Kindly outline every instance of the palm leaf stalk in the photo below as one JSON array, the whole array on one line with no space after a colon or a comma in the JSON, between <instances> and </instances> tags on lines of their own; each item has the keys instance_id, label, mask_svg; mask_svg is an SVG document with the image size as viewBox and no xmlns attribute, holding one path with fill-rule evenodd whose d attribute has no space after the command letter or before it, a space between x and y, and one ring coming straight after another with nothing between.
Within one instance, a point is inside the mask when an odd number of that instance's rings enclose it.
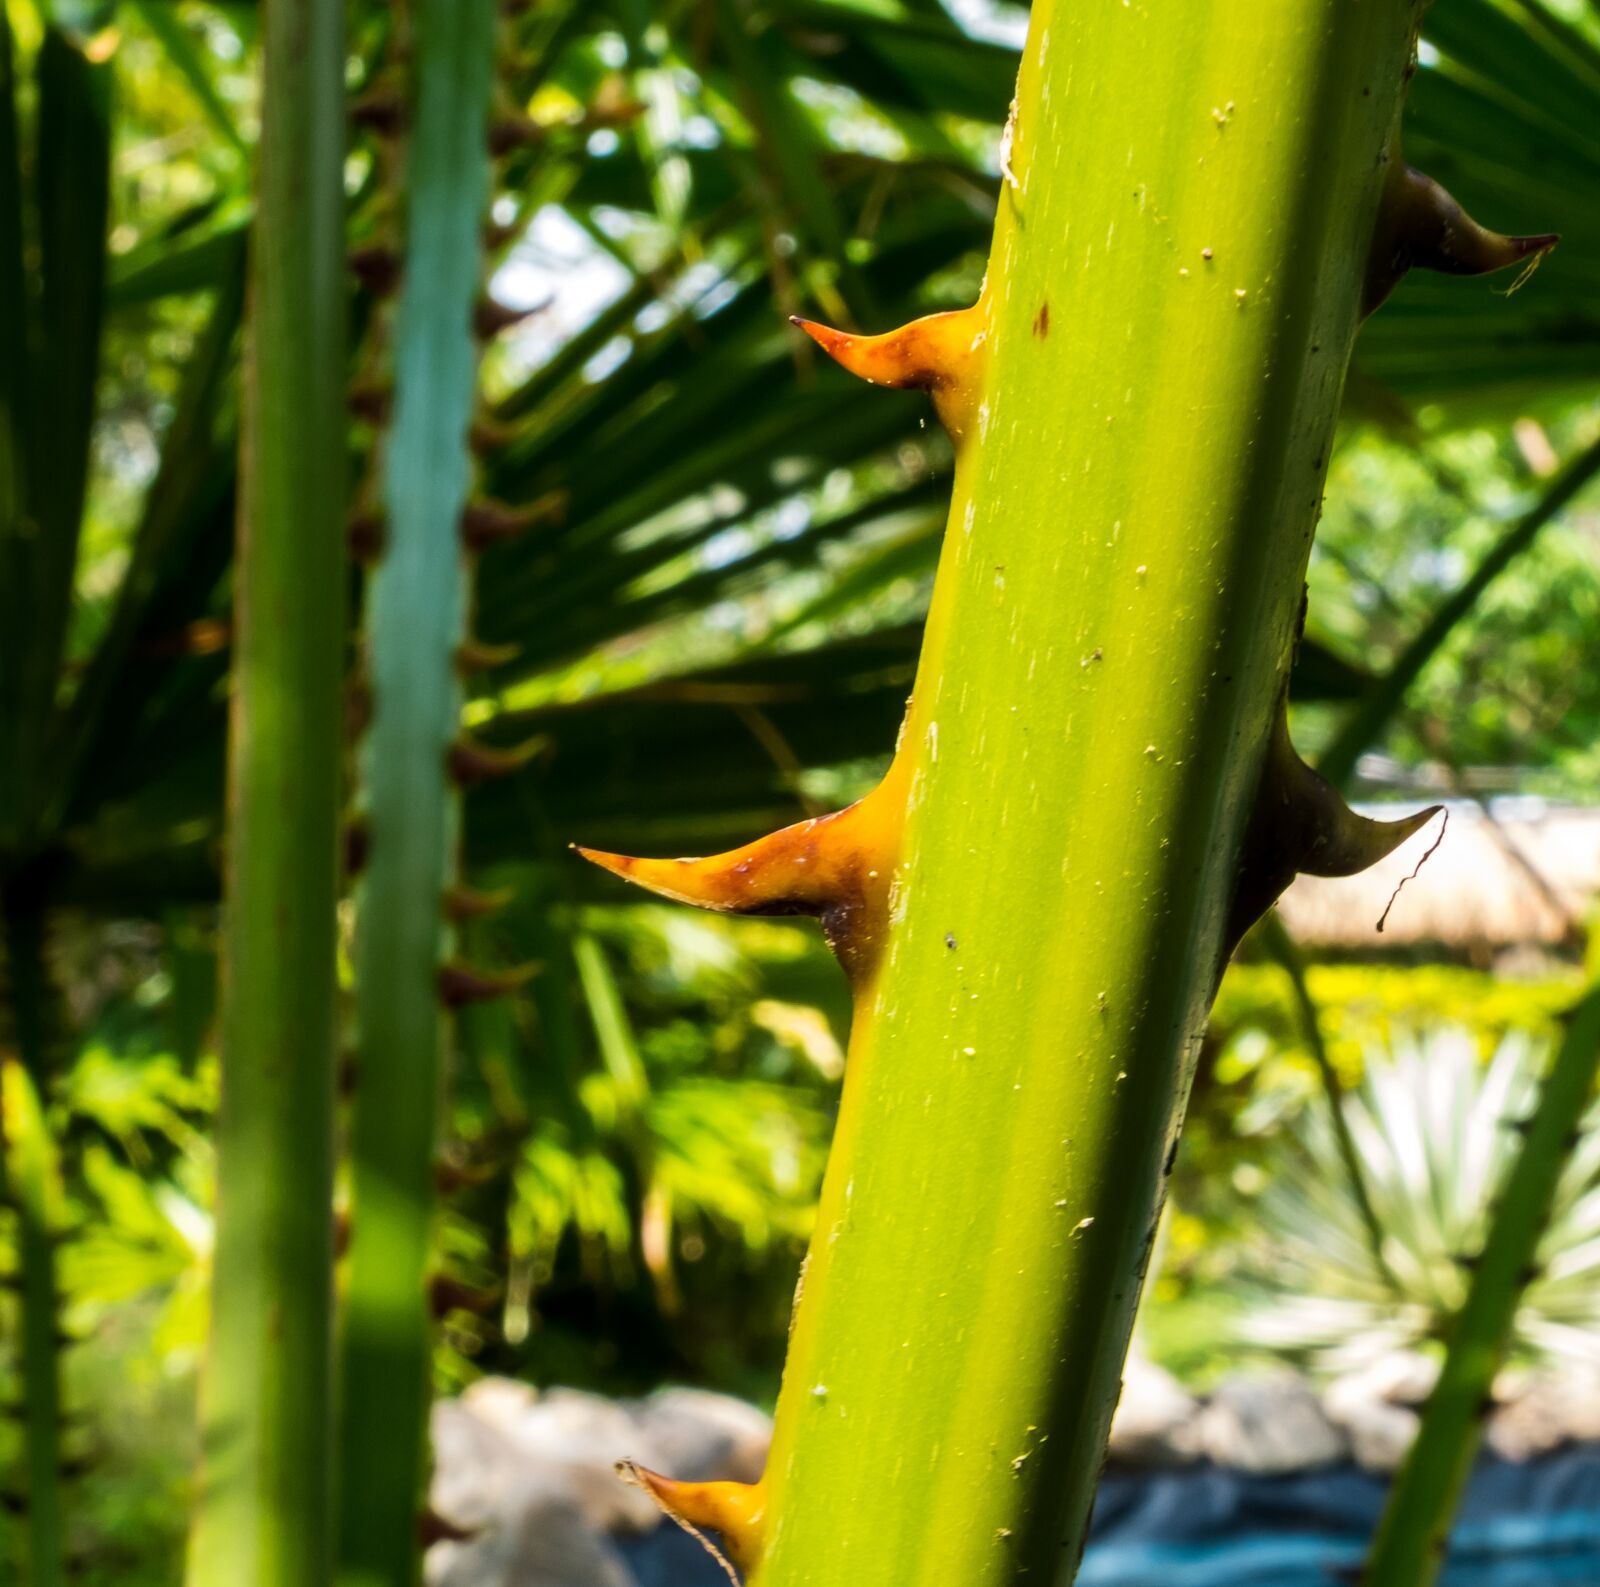
<instances>
[{"instance_id":1,"label":"palm leaf stalk","mask_svg":"<svg viewBox=\"0 0 1600 1587\"><path fill-rule=\"evenodd\" d=\"M461 785L513 769L519 760L461 736L462 674L484 664L469 635L470 553L483 538L519 527L518 514L476 494L478 341L507 322L507 314L481 294L491 169L492 107L497 16L494 0L420 0L406 13L413 78L391 115L375 119L404 129L386 156L402 174L403 244L398 251L400 289L392 333L393 423L375 454L377 525L367 536L375 552L366 612L363 692L370 721L362 752L363 869L357 897L355 1090L351 1131L351 1249L342 1323L339 1581L349 1587L402 1587L416 1578L433 1330L428 1301L442 1061L450 1007L502 994L517 978L481 973L456 959L454 922L494 903L455 886Z\"/></svg>"},{"instance_id":2,"label":"palm leaf stalk","mask_svg":"<svg viewBox=\"0 0 1600 1587\"><path fill-rule=\"evenodd\" d=\"M686 1484L634 1470L670 1510L721 1535L756 1587L847 1579L861 1587L1072 1579L1205 1016L1225 954L1297 871L1348 875L1393 849L1431 814L1384 826L1357 818L1292 750L1283 713L1303 582L1345 370L1358 323L1414 264L1468 273L1516 262L1551 242L1487 235L1399 157L1398 118L1420 7L1311 4L1286 21L1280 7L1197 4L1179 17L1044 3L1032 9L985 289L977 306L873 338L803 327L844 365L876 384L926 387L957 448L954 498L910 712L891 771L862 803L711 860L592 859L669 896L737 912L818 913L855 986L856 1016L841 1114L798 1304L768 1470L755 1487Z\"/></svg>"},{"instance_id":3,"label":"palm leaf stalk","mask_svg":"<svg viewBox=\"0 0 1600 1587\"><path fill-rule=\"evenodd\" d=\"M38 1587L55 1587L66 1579L57 1244L61 1233L57 1153L46 1119L56 1024L46 947L60 865L49 808L62 676L87 481L99 362L109 189L113 66L90 53L83 35L95 19L69 6L47 20L33 63L33 95L19 94L18 65L9 16L0 14L0 515L0 722L7 773L0 781L0 899L13 1054L5 1063L5 1103L0 1123L6 1187L16 1213L20 1357L29 1579ZM25 157L19 103L32 99L32 159Z\"/></svg>"},{"instance_id":4,"label":"palm leaf stalk","mask_svg":"<svg viewBox=\"0 0 1600 1587\"><path fill-rule=\"evenodd\" d=\"M331 1573L333 1144L336 1000L335 966L344 643L344 197L344 40L341 8L311 0L272 0L263 15L263 90L240 473L221 1018L223 1077L218 1136L218 1221L209 1355L202 1385L202 1471L187 1568L192 1587L324 1587Z\"/></svg>"},{"instance_id":5,"label":"palm leaf stalk","mask_svg":"<svg viewBox=\"0 0 1600 1587\"><path fill-rule=\"evenodd\" d=\"M1385 1253L1384 1232L1372 1201L1366 1173L1347 1118L1345 1090L1328 1052L1319 1011L1308 986L1303 955L1276 910L1270 910L1260 923L1257 936L1270 956L1280 965L1289 981L1302 1031L1318 1072L1336 1148L1360 1221L1375 1275L1398 1296L1402 1291Z\"/></svg>"},{"instance_id":6,"label":"palm leaf stalk","mask_svg":"<svg viewBox=\"0 0 1600 1587\"><path fill-rule=\"evenodd\" d=\"M58 1290L55 1254L62 1227L56 1148L44 1112L51 1024L51 993L44 953L44 913L37 898L28 898L13 884L5 899L5 950L15 1052L0 1062L0 1149L3 1153L4 1186L16 1223L22 1429L24 1438L27 1580L35 1587L63 1587L67 1579L65 1498L62 1482L62 1398L58 1324Z\"/></svg>"},{"instance_id":7,"label":"palm leaf stalk","mask_svg":"<svg viewBox=\"0 0 1600 1587\"><path fill-rule=\"evenodd\" d=\"M1424 1409L1417 1439L1395 1479L1363 1577L1364 1587L1430 1587L1444 1562L1450 1528L1477 1450L1495 1376L1504 1360L1522 1293L1539 1271L1539 1247L1564 1169L1572 1153L1600 1071L1600 991L1590 991L1574 1009L1531 1116L1515 1125L1524 1140L1500 1191L1481 1251L1467 1259L1472 1275L1465 1300L1451 1325L1442 1372Z\"/></svg>"}]
</instances>

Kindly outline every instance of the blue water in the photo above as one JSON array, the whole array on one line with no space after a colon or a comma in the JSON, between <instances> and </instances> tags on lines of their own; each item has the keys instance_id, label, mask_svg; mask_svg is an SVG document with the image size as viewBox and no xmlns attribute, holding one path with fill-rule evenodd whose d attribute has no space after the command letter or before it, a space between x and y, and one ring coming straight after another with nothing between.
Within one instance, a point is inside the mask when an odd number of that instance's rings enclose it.
<instances>
[{"instance_id":1,"label":"blue water","mask_svg":"<svg viewBox=\"0 0 1600 1587\"><path fill-rule=\"evenodd\" d=\"M1347 1587L1355 1581L1384 1499L1384 1484L1351 1466L1325 1468L1268 1479L1200 1465L1166 1473L1108 1473L1099 1492L1092 1536L1077 1587ZM1464 1497L1442 1581L1444 1587L1600 1587L1600 1446L1584 1446L1518 1466L1488 1458L1479 1462ZM726 1577L689 1536L668 1526L622 1545L640 1587L727 1587Z\"/></svg>"},{"instance_id":2,"label":"blue water","mask_svg":"<svg viewBox=\"0 0 1600 1587\"><path fill-rule=\"evenodd\" d=\"M1100 1488L1091 1542L1078 1587L1338 1587L1356 1580L1385 1499L1385 1483L1351 1466L1328 1467L1277 1478L1257 1477L1201 1466L1160 1474L1109 1474ZM1554 1587L1579 1583L1600 1587L1600 1450L1586 1446L1518 1465L1486 1457L1478 1463L1464 1495L1442 1579L1443 1587Z\"/></svg>"},{"instance_id":3,"label":"blue water","mask_svg":"<svg viewBox=\"0 0 1600 1587\"><path fill-rule=\"evenodd\" d=\"M1365 1546L1325 1534L1245 1537L1226 1544L1190 1546L1113 1544L1090 1548L1078 1579L1078 1587L1338 1587L1358 1581ZM1441 1577L1442 1587L1547 1587L1600 1584L1600 1530L1595 1517L1541 1519L1536 1535L1527 1535L1532 1529L1512 1528L1468 1546L1458 1540Z\"/></svg>"}]
</instances>

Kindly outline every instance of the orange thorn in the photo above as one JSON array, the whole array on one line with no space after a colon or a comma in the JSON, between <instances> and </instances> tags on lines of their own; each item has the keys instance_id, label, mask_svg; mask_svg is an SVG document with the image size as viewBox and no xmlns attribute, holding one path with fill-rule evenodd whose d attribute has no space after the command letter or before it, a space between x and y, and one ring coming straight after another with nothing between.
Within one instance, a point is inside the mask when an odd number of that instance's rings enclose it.
<instances>
[{"instance_id":1,"label":"orange thorn","mask_svg":"<svg viewBox=\"0 0 1600 1587\"><path fill-rule=\"evenodd\" d=\"M370 826L365 818L359 816L351 819L345 826L343 836L343 866L346 877L359 875L364 869L370 854L371 840Z\"/></svg>"},{"instance_id":2,"label":"orange thorn","mask_svg":"<svg viewBox=\"0 0 1600 1587\"><path fill-rule=\"evenodd\" d=\"M419 1513L417 1521L417 1542L424 1551L441 1541L467 1541L476 1536L479 1529L464 1528L449 1520L428 1506Z\"/></svg>"},{"instance_id":3,"label":"orange thorn","mask_svg":"<svg viewBox=\"0 0 1600 1587\"><path fill-rule=\"evenodd\" d=\"M543 736L537 736L518 746L507 749L484 744L463 732L450 747L448 759L450 775L459 786L469 787L487 780L512 774L519 770L535 756L546 741Z\"/></svg>"},{"instance_id":4,"label":"orange thorn","mask_svg":"<svg viewBox=\"0 0 1600 1587\"><path fill-rule=\"evenodd\" d=\"M473 314L473 330L480 339L490 339L502 331L517 325L548 308L548 301L525 308L518 308L507 305L485 294L475 304Z\"/></svg>"},{"instance_id":5,"label":"orange thorn","mask_svg":"<svg viewBox=\"0 0 1600 1587\"><path fill-rule=\"evenodd\" d=\"M525 115L513 112L498 117L492 121L487 134L488 146L492 157L500 158L518 149L540 144L545 136L545 129L541 124Z\"/></svg>"},{"instance_id":6,"label":"orange thorn","mask_svg":"<svg viewBox=\"0 0 1600 1587\"><path fill-rule=\"evenodd\" d=\"M517 506L486 497L470 499L462 510L461 531L464 544L472 551L480 551L500 540L511 538L540 523L558 519L566 505L565 491L551 491L522 506Z\"/></svg>"},{"instance_id":7,"label":"orange thorn","mask_svg":"<svg viewBox=\"0 0 1600 1587\"><path fill-rule=\"evenodd\" d=\"M930 392L942 423L957 442L967 433L976 410L989 322L983 299L971 307L922 317L896 330L878 335L862 336L840 331L794 315L790 319L844 368L873 384L902 389L921 389Z\"/></svg>"},{"instance_id":8,"label":"orange thorn","mask_svg":"<svg viewBox=\"0 0 1600 1587\"><path fill-rule=\"evenodd\" d=\"M392 383L386 380L375 379L360 381L351 385L347 393L347 407L351 414L358 419L375 426L385 423L392 408L393 392Z\"/></svg>"},{"instance_id":9,"label":"orange thorn","mask_svg":"<svg viewBox=\"0 0 1600 1587\"><path fill-rule=\"evenodd\" d=\"M844 810L797 823L736 850L705 858L651 859L620 855L573 845L580 855L616 875L673 900L726 913L769 916L808 915L820 918L830 946L855 980L875 965L886 919L889 885L898 847L901 812L887 780L865 798Z\"/></svg>"},{"instance_id":10,"label":"orange thorn","mask_svg":"<svg viewBox=\"0 0 1600 1587\"><path fill-rule=\"evenodd\" d=\"M500 424L491 418L479 417L473 420L469 427L469 445L476 454L482 455L502 449L515 439L517 433L516 428Z\"/></svg>"},{"instance_id":11,"label":"orange thorn","mask_svg":"<svg viewBox=\"0 0 1600 1587\"><path fill-rule=\"evenodd\" d=\"M468 638L458 646L456 655L457 667L464 672L490 671L506 665L515 660L521 653L521 647L515 643L496 644Z\"/></svg>"},{"instance_id":12,"label":"orange thorn","mask_svg":"<svg viewBox=\"0 0 1600 1587\"><path fill-rule=\"evenodd\" d=\"M404 128L407 117L407 105L405 97L394 80L386 79L377 82L351 104L349 114L353 122L380 137L393 137Z\"/></svg>"},{"instance_id":13,"label":"orange thorn","mask_svg":"<svg viewBox=\"0 0 1600 1587\"><path fill-rule=\"evenodd\" d=\"M489 1312L503 1297L501 1292L471 1285L442 1273L431 1276L428 1285L428 1305L434 1319L441 1319L453 1311L463 1311L479 1315Z\"/></svg>"},{"instance_id":14,"label":"orange thorn","mask_svg":"<svg viewBox=\"0 0 1600 1587\"><path fill-rule=\"evenodd\" d=\"M359 739L371 724L374 707L373 691L369 678L358 673L347 682L345 715L346 737L350 740Z\"/></svg>"},{"instance_id":15,"label":"orange thorn","mask_svg":"<svg viewBox=\"0 0 1600 1587\"><path fill-rule=\"evenodd\" d=\"M461 883L447 888L444 897L445 913L450 920L459 923L492 915L505 907L514 896L513 889L477 890Z\"/></svg>"},{"instance_id":16,"label":"orange thorn","mask_svg":"<svg viewBox=\"0 0 1600 1587\"><path fill-rule=\"evenodd\" d=\"M493 1180L496 1170L492 1163L484 1163L473 1165L459 1163L446 1159L435 1162L434 1183L436 1192L441 1195L451 1194L462 1189L478 1187Z\"/></svg>"},{"instance_id":17,"label":"orange thorn","mask_svg":"<svg viewBox=\"0 0 1600 1587\"><path fill-rule=\"evenodd\" d=\"M1363 316L1379 307L1410 268L1423 268L1454 275L1473 276L1495 272L1526 261L1536 262L1560 241L1558 233L1508 237L1479 225L1441 185L1396 159L1381 204L1363 293Z\"/></svg>"},{"instance_id":18,"label":"orange thorn","mask_svg":"<svg viewBox=\"0 0 1600 1587\"><path fill-rule=\"evenodd\" d=\"M697 1538L727 1569L727 1562L702 1534L701 1528L715 1531L726 1545L733 1562L747 1573L758 1564L765 1540L765 1482L753 1484L730 1482L685 1482L666 1478L628 1459L617 1463L616 1470L621 1479L648 1492L669 1517ZM729 1569L730 1580L737 1583L738 1577Z\"/></svg>"},{"instance_id":19,"label":"orange thorn","mask_svg":"<svg viewBox=\"0 0 1600 1587\"><path fill-rule=\"evenodd\" d=\"M348 548L353 559L364 564L375 562L383 550L386 537L386 519L380 507L368 506L353 511L346 524Z\"/></svg>"},{"instance_id":20,"label":"orange thorn","mask_svg":"<svg viewBox=\"0 0 1600 1587\"><path fill-rule=\"evenodd\" d=\"M523 233L524 228L513 225L503 225L492 220L485 222L482 231L482 236L485 252L492 254L497 252Z\"/></svg>"},{"instance_id":21,"label":"orange thorn","mask_svg":"<svg viewBox=\"0 0 1600 1587\"><path fill-rule=\"evenodd\" d=\"M453 959L440 967L437 981L440 998L447 1008L456 1009L478 1002L491 1001L519 990L541 967L536 964L529 964L498 972L484 972Z\"/></svg>"},{"instance_id":22,"label":"orange thorn","mask_svg":"<svg viewBox=\"0 0 1600 1587\"><path fill-rule=\"evenodd\" d=\"M386 242L372 242L353 248L347 257L348 266L361 284L376 295L385 296L393 292L398 284L402 270L402 259L399 251Z\"/></svg>"}]
</instances>

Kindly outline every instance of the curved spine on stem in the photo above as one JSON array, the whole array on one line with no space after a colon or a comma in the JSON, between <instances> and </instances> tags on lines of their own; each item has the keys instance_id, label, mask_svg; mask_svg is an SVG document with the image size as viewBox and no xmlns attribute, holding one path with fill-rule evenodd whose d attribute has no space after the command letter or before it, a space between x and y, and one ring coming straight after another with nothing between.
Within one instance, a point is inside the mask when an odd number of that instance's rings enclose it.
<instances>
[{"instance_id":1,"label":"curved spine on stem","mask_svg":"<svg viewBox=\"0 0 1600 1587\"><path fill-rule=\"evenodd\" d=\"M1487 274L1540 258L1560 241L1558 233L1509 236L1482 227L1438 182L1415 170L1394 154L1380 205L1364 289L1362 309L1364 316L1377 310L1411 268L1422 268L1453 275L1472 276Z\"/></svg>"},{"instance_id":2,"label":"curved spine on stem","mask_svg":"<svg viewBox=\"0 0 1600 1587\"><path fill-rule=\"evenodd\" d=\"M738 849L707 857L656 859L619 855L575 845L580 856L624 879L672 900L731 914L776 916L803 915L819 918L830 946L858 987L876 965L887 919L889 892L903 818L900 778L894 768L870 794L846 809L788 826Z\"/></svg>"},{"instance_id":3,"label":"curved spine on stem","mask_svg":"<svg viewBox=\"0 0 1600 1587\"><path fill-rule=\"evenodd\" d=\"M1351 877L1381 861L1440 814L1443 807L1435 804L1402 819L1381 822L1353 811L1337 788L1300 758L1289 736L1286 707L1280 704L1245 842L1230 926L1230 940L1235 942L1269 909L1298 873L1321 877Z\"/></svg>"},{"instance_id":4,"label":"curved spine on stem","mask_svg":"<svg viewBox=\"0 0 1600 1587\"><path fill-rule=\"evenodd\" d=\"M759 1563L765 1539L766 1490L763 1482L752 1484L728 1481L689 1482L670 1479L628 1460L618 1462L617 1473L627 1482L648 1492L667 1515L697 1535L704 1529L717 1532L734 1564L747 1574Z\"/></svg>"},{"instance_id":5,"label":"curved spine on stem","mask_svg":"<svg viewBox=\"0 0 1600 1587\"><path fill-rule=\"evenodd\" d=\"M893 331L876 335L856 335L793 315L790 320L845 369L872 384L894 388L926 390L931 396L940 419L954 441L960 442L970 429L977 410L989 331L989 315L986 300L982 297L969 308L923 316Z\"/></svg>"}]
</instances>

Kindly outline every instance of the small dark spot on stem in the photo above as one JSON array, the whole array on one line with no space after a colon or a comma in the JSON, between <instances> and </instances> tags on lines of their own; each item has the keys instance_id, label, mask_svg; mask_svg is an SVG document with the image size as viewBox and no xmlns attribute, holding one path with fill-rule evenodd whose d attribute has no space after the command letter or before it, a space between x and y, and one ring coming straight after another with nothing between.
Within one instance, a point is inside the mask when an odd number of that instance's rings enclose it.
<instances>
[{"instance_id":1,"label":"small dark spot on stem","mask_svg":"<svg viewBox=\"0 0 1600 1587\"><path fill-rule=\"evenodd\" d=\"M1042 339L1048 337L1050 320L1048 300L1043 300L1033 323L1034 333Z\"/></svg>"},{"instance_id":2,"label":"small dark spot on stem","mask_svg":"<svg viewBox=\"0 0 1600 1587\"><path fill-rule=\"evenodd\" d=\"M958 945L955 936L950 933L946 933L945 938L945 944L947 949L954 951Z\"/></svg>"}]
</instances>

